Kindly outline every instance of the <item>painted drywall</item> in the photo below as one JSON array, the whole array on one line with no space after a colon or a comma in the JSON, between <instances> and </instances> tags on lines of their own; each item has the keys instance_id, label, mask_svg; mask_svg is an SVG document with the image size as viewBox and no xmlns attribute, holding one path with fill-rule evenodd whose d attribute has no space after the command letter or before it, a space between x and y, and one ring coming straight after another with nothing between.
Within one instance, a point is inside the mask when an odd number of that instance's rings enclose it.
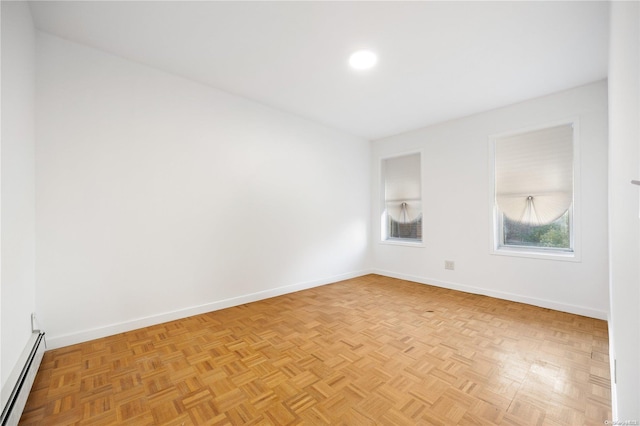
<instances>
[{"instance_id":1,"label":"painted drywall","mask_svg":"<svg viewBox=\"0 0 640 426\"><path fill-rule=\"evenodd\" d=\"M35 108L35 32L27 2L1 2L2 23L2 73L1 182L1 354L1 378L3 393L3 401L14 385L15 377L14 371L21 368L19 359L31 335L30 314L35 311L35 193L34 154L35 139L34 132Z\"/></svg>"},{"instance_id":2,"label":"painted drywall","mask_svg":"<svg viewBox=\"0 0 640 426\"><path fill-rule=\"evenodd\" d=\"M41 33L37 37L37 151L36 155L37 309L51 348L158 322L358 275L367 269L370 189L369 176L370 153L369 142L227 93L84 46Z\"/></svg>"},{"instance_id":3,"label":"painted drywall","mask_svg":"<svg viewBox=\"0 0 640 426\"><path fill-rule=\"evenodd\" d=\"M493 296L606 319L608 308L607 198L607 82L600 82L480 114L463 118L372 142L372 260L376 272L383 274L465 291ZM490 254L491 228L491 175L489 165L490 135L519 131L577 117L579 124L580 191L576 195L580 215L578 247L580 261L563 261L496 255ZM380 243L380 188L379 167L381 158L409 152L422 152L423 215L424 225L423 247L409 247ZM444 270L445 259L455 261L455 270Z\"/></svg>"},{"instance_id":4,"label":"painted drywall","mask_svg":"<svg viewBox=\"0 0 640 426\"><path fill-rule=\"evenodd\" d=\"M629 181L640 179L640 31L640 5L636 2L610 2L610 21L609 108L609 203L610 225L610 288L611 292L610 343L611 366L615 362L617 383L612 380L614 420L640 420L640 250L639 187L631 185Z\"/></svg>"}]
</instances>

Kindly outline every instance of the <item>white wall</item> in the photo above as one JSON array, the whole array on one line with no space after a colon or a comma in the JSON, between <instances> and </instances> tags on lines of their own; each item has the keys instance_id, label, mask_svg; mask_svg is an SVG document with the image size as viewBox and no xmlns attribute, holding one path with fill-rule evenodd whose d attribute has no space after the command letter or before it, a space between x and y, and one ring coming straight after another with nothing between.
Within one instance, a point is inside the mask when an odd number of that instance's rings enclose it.
<instances>
[{"instance_id":1,"label":"white wall","mask_svg":"<svg viewBox=\"0 0 640 426\"><path fill-rule=\"evenodd\" d=\"M1 184L1 364L1 378L4 402L6 391L10 392L14 384L13 369L22 367L18 360L31 335L30 314L35 311L35 185L34 162L35 76L35 33L27 2L1 2L2 20L2 73Z\"/></svg>"},{"instance_id":2,"label":"white wall","mask_svg":"<svg viewBox=\"0 0 640 426\"><path fill-rule=\"evenodd\" d=\"M606 319L608 307L607 200L607 82L600 82L480 114L451 121L374 142L372 160L372 259L375 269L380 273L445 287L463 290ZM580 262L535 259L490 254L490 203L489 136L543 125L573 117L579 118L581 179L580 206ZM379 165L381 158L411 151L422 151L423 162L424 248L380 244ZM444 260L455 260L455 271L444 270Z\"/></svg>"},{"instance_id":3,"label":"white wall","mask_svg":"<svg viewBox=\"0 0 640 426\"><path fill-rule=\"evenodd\" d=\"M368 268L368 256L370 148L368 142L226 93L83 46L44 34L37 34L37 151L36 155L37 211L37 305L41 324L47 331L50 348L167 320L358 275Z\"/></svg>"},{"instance_id":4,"label":"white wall","mask_svg":"<svg viewBox=\"0 0 640 426\"><path fill-rule=\"evenodd\" d=\"M640 420L640 250L639 187L631 185L629 181L640 179L640 5L636 2L611 2L610 24L609 105L610 146L609 154L610 268L611 310L610 324L610 345L611 365L617 360L617 383L612 383L614 399L613 410L615 420Z\"/></svg>"}]
</instances>

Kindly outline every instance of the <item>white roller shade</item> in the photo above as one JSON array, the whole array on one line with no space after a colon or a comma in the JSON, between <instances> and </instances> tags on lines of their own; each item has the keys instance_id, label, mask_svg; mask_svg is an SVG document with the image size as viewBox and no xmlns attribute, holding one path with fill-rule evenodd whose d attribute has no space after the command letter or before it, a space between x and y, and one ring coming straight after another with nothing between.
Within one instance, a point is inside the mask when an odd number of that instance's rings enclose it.
<instances>
[{"instance_id":1,"label":"white roller shade","mask_svg":"<svg viewBox=\"0 0 640 426\"><path fill-rule=\"evenodd\" d=\"M422 214L421 199L420 153L403 156L383 160L384 168L385 192L385 207L388 215L398 222L405 223L416 220Z\"/></svg>"},{"instance_id":2,"label":"white roller shade","mask_svg":"<svg viewBox=\"0 0 640 426\"><path fill-rule=\"evenodd\" d=\"M510 220L536 225L548 224L558 219L569 209L573 200L573 125L567 124L550 128L497 139L495 143L495 161L496 201L499 209Z\"/></svg>"}]
</instances>

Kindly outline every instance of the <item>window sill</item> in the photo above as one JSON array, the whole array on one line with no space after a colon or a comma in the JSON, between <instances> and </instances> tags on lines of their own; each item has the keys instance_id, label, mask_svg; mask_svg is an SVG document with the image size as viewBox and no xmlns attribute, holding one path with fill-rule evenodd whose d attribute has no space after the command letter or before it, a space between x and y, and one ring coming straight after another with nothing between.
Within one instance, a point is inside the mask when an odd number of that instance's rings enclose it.
<instances>
[{"instance_id":1,"label":"window sill","mask_svg":"<svg viewBox=\"0 0 640 426\"><path fill-rule=\"evenodd\" d=\"M493 248L490 254L495 255L508 256L530 258L546 260L566 261L573 262L580 262L581 260L575 251L570 252L568 251L542 250L515 248L517 247L502 247L498 248Z\"/></svg>"},{"instance_id":2,"label":"window sill","mask_svg":"<svg viewBox=\"0 0 640 426\"><path fill-rule=\"evenodd\" d=\"M400 239L389 239L387 240L382 240L381 239L380 244L389 245L404 246L411 247L425 247L424 243L421 241L417 242L417 241L406 240Z\"/></svg>"}]
</instances>

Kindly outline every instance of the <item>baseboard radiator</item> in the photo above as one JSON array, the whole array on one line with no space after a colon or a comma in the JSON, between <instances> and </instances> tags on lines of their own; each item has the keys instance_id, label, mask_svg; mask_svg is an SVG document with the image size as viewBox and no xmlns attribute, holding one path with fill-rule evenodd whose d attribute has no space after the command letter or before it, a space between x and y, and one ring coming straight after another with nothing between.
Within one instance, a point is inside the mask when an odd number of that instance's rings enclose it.
<instances>
[{"instance_id":1,"label":"baseboard radiator","mask_svg":"<svg viewBox=\"0 0 640 426\"><path fill-rule=\"evenodd\" d=\"M0 420L0 426L13 426L18 424L23 410L26 404L31 388L35 380L36 375L46 348L46 344L44 338L44 333L36 329L32 335L25 351L25 356L20 359L24 359L24 365L19 373L15 384L3 408ZM3 403L5 398L3 394Z\"/></svg>"}]
</instances>

